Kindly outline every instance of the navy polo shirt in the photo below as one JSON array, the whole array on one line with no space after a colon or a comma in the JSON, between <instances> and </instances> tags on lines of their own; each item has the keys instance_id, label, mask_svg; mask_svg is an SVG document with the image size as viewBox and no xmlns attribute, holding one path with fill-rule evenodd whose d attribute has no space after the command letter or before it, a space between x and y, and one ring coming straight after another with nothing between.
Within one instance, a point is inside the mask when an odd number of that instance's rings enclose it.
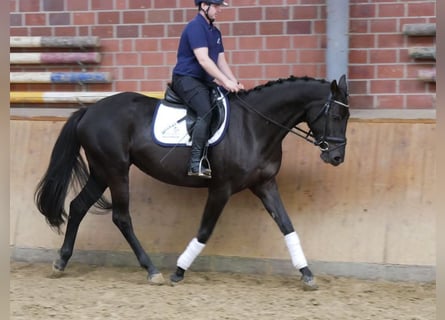
<instances>
[{"instance_id":1,"label":"navy polo shirt","mask_svg":"<svg viewBox=\"0 0 445 320\"><path fill-rule=\"evenodd\" d=\"M177 55L177 64L173 70L173 74L191 76L204 81L213 81L213 77L208 74L200 65L195 56L193 50L197 48L206 47L208 48L209 56L216 64L219 54L224 51L221 34L218 28L209 24L205 18L200 14L197 14L197 16L187 24L182 33L180 38Z\"/></svg>"}]
</instances>

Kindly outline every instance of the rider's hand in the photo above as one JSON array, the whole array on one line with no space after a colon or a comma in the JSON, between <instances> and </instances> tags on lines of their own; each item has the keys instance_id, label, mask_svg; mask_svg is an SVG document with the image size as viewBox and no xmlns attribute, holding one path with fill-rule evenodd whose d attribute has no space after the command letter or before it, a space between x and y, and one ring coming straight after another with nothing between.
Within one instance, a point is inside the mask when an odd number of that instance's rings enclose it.
<instances>
[{"instance_id":1,"label":"rider's hand","mask_svg":"<svg viewBox=\"0 0 445 320\"><path fill-rule=\"evenodd\" d=\"M237 92L241 89L238 84L238 83L229 79L226 80L223 85L226 90L230 92Z\"/></svg>"}]
</instances>

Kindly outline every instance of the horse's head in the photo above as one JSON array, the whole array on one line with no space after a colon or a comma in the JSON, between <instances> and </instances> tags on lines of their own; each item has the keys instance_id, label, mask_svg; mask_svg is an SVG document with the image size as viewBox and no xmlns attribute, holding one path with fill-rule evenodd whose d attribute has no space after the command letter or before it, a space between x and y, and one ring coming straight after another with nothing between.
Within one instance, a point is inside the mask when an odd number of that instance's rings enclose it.
<instances>
[{"instance_id":1,"label":"horse's head","mask_svg":"<svg viewBox=\"0 0 445 320\"><path fill-rule=\"evenodd\" d=\"M308 110L306 121L315 139L315 144L319 146L321 153L320 157L325 162L336 166L340 164L344 161L346 141L346 129L349 116L348 94L346 78L343 74L338 83L334 79L330 85L330 94L325 103L321 104L316 104Z\"/></svg>"}]
</instances>

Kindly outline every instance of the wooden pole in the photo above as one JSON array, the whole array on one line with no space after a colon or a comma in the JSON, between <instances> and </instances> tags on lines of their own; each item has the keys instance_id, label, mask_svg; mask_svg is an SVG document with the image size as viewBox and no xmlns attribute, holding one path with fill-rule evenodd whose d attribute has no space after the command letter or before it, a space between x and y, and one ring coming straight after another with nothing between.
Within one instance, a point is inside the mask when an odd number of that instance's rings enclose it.
<instances>
[{"instance_id":1,"label":"wooden pole","mask_svg":"<svg viewBox=\"0 0 445 320\"><path fill-rule=\"evenodd\" d=\"M91 63L96 64L101 62L101 56L99 52L45 52L39 53L27 52L25 53L10 53L10 64L66 64L87 63Z\"/></svg>"},{"instance_id":2,"label":"wooden pole","mask_svg":"<svg viewBox=\"0 0 445 320\"><path fill-rule=\"evenodd\" d=\"M80 36L78 37L10 37L10 47L13 48L41 47L50 48L77 48L100 47L100 38L95 36Z\"/></svg>"}]
</instances>

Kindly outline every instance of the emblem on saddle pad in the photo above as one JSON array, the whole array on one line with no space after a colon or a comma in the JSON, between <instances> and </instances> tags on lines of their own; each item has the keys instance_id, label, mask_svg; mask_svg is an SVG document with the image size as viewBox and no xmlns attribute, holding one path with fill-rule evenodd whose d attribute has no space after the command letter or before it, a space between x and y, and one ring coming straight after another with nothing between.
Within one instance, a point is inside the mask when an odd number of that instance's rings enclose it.
<instances>
[{"instance_id":1,"label":"emblem on saddle pad","mask_svg":"<svg viewBox=\"0 0 445 320\"><path fill-rule=\"evenodd\" d=\"M191 146L191 135L196 118L196 114L186 106L170 87L167 87L164 99L159 102L154 116L152 133L155 143L165 146ZM212 94L212 117L210 129L210 137L208 141L209 146L215 145L221 141L228 125L229 106L226 98L219 88L215 88Z\"/></svg>"}]
</instances>

